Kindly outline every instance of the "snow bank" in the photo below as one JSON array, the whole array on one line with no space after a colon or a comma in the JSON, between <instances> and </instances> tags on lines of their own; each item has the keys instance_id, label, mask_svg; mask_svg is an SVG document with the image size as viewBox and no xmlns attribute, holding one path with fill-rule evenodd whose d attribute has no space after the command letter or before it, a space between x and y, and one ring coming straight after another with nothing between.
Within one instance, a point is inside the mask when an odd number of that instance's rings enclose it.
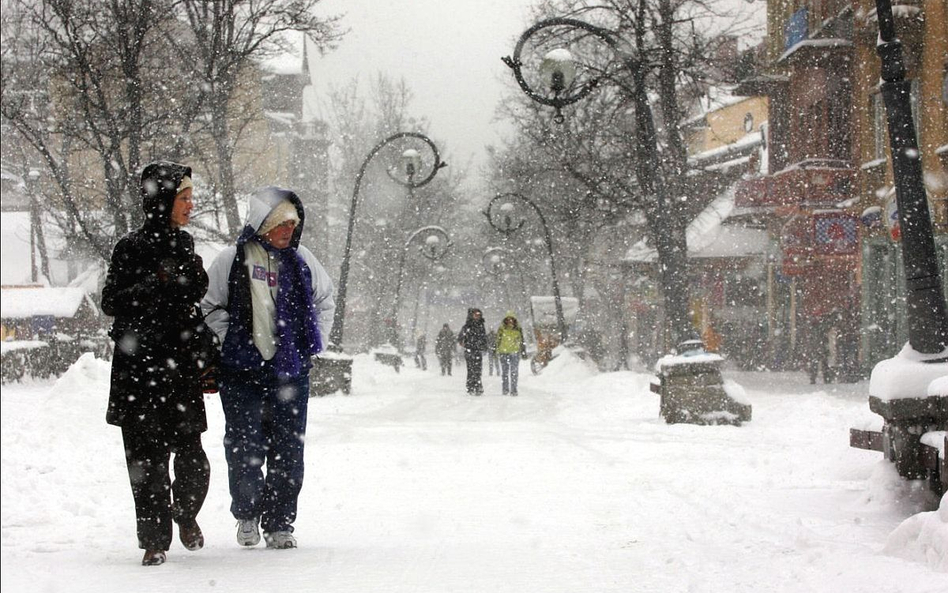
<instances>
[{"instance_id":1,"label":"snow bank","mask_svg":"<svg viewBox=\"0 0 948 593\"><path fill-rule=\"evenodd\" d=\"M81 355L55 383L50 392L50 397L73 397L77 395L100 398L102 387L110 385L111 363L104 360L97 359L93 353L88 352Z\"/></svg>"},{"instance_id":2,"label":"snow bank","mask_svg":"<svg viewBox=\"0 0 948 593\"><path fill-rule=\"evenodd\" d=\"M546 382L558 383L564 380L580 380L595 376L598 372L592 363L581 358L572 350L561 345L554 349L552 359L539 375Z\"/></svg>"},{"instance_id":3,"label":"snow bank","mask_svg":"<svg viewBox=\"0 0 948 593\"><path fill-rule=\"evenodd\" d=\"M935 511L920 513L905 520L889 536L884 549L885 554L926 564L935 571L948 572L948 492L941 499L939 509Z\"/></svg>"},{"instance_id":4,"label":"snow bank","mask_svg":"<svg viewBox=\"0 0 948 593\"><path fill-rule=\"evenodd\" d=\"M906 344L900 352L892 358L881 361L873 369L870 381L869 394L883 401L889 401L907 398L919 398L932 395L930 386L935 382L938 390L948 394L948 388L943 387L948 379L948 362L932 363L924 361L948 357L948 349L938 354L922 354L913 349L910 344Z\"/></svg>"}]
</instances>

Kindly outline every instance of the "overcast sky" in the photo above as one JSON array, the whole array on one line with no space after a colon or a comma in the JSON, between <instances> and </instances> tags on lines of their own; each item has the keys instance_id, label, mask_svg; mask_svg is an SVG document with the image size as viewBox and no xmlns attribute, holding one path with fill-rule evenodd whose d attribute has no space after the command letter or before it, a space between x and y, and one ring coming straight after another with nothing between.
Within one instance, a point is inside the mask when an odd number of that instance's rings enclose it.
<instances>
[{"instance_id":1,"label":"overcast sky","mask_svg":"<svg viewBox=\"0 0 948 593\"><path fill-rule=\"evenodd\" d=\"M415 95L410 110L413 115L426 118L431 122L430 135L447 146L439 146L453 167L462 168L473 158L476 166L485 159L484 145L498 142L502 132L501 125L492 121L495 107L501 96L504 77L512 77L499 58L512 53L515 39L527 26L527 16L532 0L325 0L320 4L326 13L344 13L343 25L350 30L336 50L324 56L312 59L311 68L318 97L324 97L329 85L341 86L357 75L365 86L380 70L394 79L403 78Z\"/></svg>"},{"instance_id":2,"label":"overcast sky","mask_svg":"<svg viewBox=\"0 0 948 593\"><path fill-rule=\"evenodd\" d=\"M365 89L376 72L383 71L394 79L403 78L415 95L410 110L413 115L426 118L431 122L430 135L446 146L439 146L455 169L465 168L472 159L475 168L486 160L485 145L498 143L506 132L504 125L493 121L494 112L505 85L514 79L500 58L512 53L516 39L532 23L528 16L533 0L323 0L320 7L327 14L344 14L343 26L349 30L337 49L322 57L312 56L311 62L316 96L324 98L329 85L342 86L357 74ZM746 9L750 6L737 0L718 0L723 4ZM758 3L756 12L764 13L765 4ZM469 177L478 177L475 169Z\"/></svg>"}]
</instances>

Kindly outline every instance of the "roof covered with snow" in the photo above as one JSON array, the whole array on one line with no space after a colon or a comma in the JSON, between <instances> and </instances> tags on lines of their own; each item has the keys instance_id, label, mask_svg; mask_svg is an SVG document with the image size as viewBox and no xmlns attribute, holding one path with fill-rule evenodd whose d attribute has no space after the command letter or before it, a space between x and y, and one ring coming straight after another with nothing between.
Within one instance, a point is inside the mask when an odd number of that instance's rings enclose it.
<instances>
[{"instance_id":1,"label":"roof covered with snow","mask_svg":"<svg viewBox=\"0 0 948 593\"><path fill-rule=\"evenodd\" d=\"M83 301L87 298L86 294L82 289L74 287L39 287L5 287L0 290L0 317L7 319L25 319L34 316L50 316L62 318L70 318L75 316Z\"/></svg>"},{"instance_id":2,"label":"roof covered with snow","mask_svg":"<svg viewBox=\"0 0 948 593\"><path fill-rule=\"evenodd\" d=\"M689 258L718 258L747 257L766 254L769 243L769 236L765 229L752 228L741 225L724 223L734 211L734 202L736 185L732 185L721 194L688 225L686 233ZM631 262L654 262L657 257L657 251L643 241L634 244L627 252L622 261Z\"/></svg>"}]
</instances>

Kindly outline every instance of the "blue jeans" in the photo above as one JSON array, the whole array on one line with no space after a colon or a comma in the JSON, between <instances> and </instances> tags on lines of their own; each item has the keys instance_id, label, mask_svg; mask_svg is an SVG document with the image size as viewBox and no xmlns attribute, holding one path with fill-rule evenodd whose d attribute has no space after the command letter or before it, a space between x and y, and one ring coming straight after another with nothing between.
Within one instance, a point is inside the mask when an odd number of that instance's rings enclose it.
<instances>
[{"instance_id":1,"label":"blue jeans","mask_svg":"<svg viewBox=\"0 0 948 593\"><path fill-rule=\"evenodd\" d=\"M518 352L511 354L500 354L500 373L502 377L502 390L505 395L509 392L517 394L517 387L519 367L519 362L520 356Z\"/></svg>"},{"instance_id":2,"label":"blue jeans","mask_svg":"<svg viewBox=\"0 0 948 593\"><path fill-rule=\"evenodd\" d=\"M309 390L308 374L297 378L280 381L270 372L264 370L253 373L223 374L220 378L220 394L226 422L224 441L225 456L228 464L229 487L232 500L231 511L237 520L259 518L264 532L291 531L297 512L297 501L304 477L304 446Z\"/></svg>"}]
</instances>

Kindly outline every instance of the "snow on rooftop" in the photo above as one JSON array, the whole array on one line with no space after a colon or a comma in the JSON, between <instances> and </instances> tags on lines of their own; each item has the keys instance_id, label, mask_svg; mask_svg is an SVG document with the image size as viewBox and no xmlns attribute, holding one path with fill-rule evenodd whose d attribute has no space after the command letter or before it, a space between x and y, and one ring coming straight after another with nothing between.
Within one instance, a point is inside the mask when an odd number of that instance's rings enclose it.
<instances>
[{"instance_id":1,"label":"snow on rooftop","mask_svg":"<svg viewBox=\"0 0 948 593\"><path fill-rule=\"evenodd\" d=\"M933 384L935 390L943 392L934 395L948 394L948 362L940 362L934 363L926 361L948 358L948 348L937 354L923 354L914 350L909 343L896 356L879 362L872 370L869 389L869 394L883 401L889 401L908 398L922 398L932 394Z\"/></svg>"},{"instance_id":2,"label":"snow on rooftop","mask_svg":"<svg viewBox=\"0 0 948 593\"><path fill-rule=\"evenodd\" d=\"M694 102L692 112L695 114L683 121L681 125L686 127L699 122L708 114L732 105L738 104L752 97L733 94L733 90L737 87L733 85L725 85L723 86L712 86L707 89L706 93Z\"/></svg>"},{"instance_id":3,"label":"snow on rooftop","mask_svg":"<svg viewBox=\"0 0 948 593\"><path fill-rule=\"evenodd\" d=\"M555 325L557 321L555 313L555 296L531 296L531 306L532 306L536 323L542 325ZM579 308L579 299L575 297L561 297L561 306L563 311L563 315L567 323L571 323L577 316Z\"/></svg>"},{"instance_id":4,"label":"snow on rooftop","mask_svg":"<svg viewBox=\"0 0 948 593\"><path fill-rule=\"evenodd\" d=\"M301 74L303 62L302 57L291 53L284 53L280 55L272 57L261 62L261 67L268 72L280 75L288 75Z\"/></svg>"},{"instance_id":5,"label":"snow on rooftop","mask_svg":"<svg viewBox=\"0 0 948 593\"><path fill-rule=\"evenodd\" d=\"M71 318L76 314L87 294L82 289L74 287L28 287L16 288L7 287L0 289L2 296L0 300L0 317L7 319L25 319L34 316L50 316L64 318Z\"/></svg>"},{"instance_id":6,"label":"snow on rooftop","mask_svg":"<svg viewBox=\"0 0 948 593\"><path fill-rule=\"evenodd\" d=\"M760 132L756 130L747 134L738 140L732 143L689 156L688 161L689 165L694 166L701 166L702 163L709 162L713 162L732 154L735 156L741 155L745 155L752 149L762 144L763 140Z\"/></svg>"},{"instance_id":7,"label":"snow on rooftop","mask_svg":"<svg viewBox=\"0 0 948 593\"><path fill-rule=\"evenodd\" d=\"M777 60L778 63L785 60L798 51L804 48L834 48L853 47L852 41L840 38L823 38L821 39L805 39L797 43L783 53Z\"/></svg>"},{"instance_id":8,"label":"snow on rooftop","mask_svg":"<svg viewBox=\"0 0 948 593\"><path fill-rule=\"evenodd\" d=\"M723 192L688 225L686 233L689 257L704 258L745 257L767 253L769 238L766 229L758 229L737 225L723 225L724 221L734 212L735 183ZM654 262L658 256L655 249L640 241L631 247L624 256L624 261L633 262Z\"/></svg>"}]
</instances>

